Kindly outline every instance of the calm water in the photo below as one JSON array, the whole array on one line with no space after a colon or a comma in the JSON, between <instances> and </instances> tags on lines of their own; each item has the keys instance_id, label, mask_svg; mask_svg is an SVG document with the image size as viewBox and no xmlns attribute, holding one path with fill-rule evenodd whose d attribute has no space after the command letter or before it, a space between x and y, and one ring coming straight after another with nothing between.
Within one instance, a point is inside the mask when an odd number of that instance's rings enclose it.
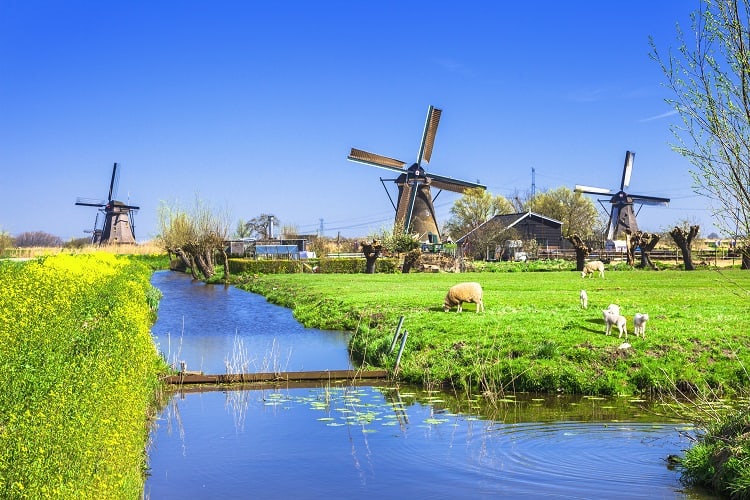
<instances>
[{"instance_id":1,"label":"calm water","mask_svg":"<svg viewBox=\"0 0 750 500\"><path fill-rule=\"evenodd\" d=\"M407 388L336 386L176 393L163 409L153 429L146 497L203 499L286 498L568 498L711 498L680 485L679 472L668 467L666 456L683 454L693 430L683 422L656 415L662 411L637 400L519 396L490 404L485 401ZM262 360L273 344L291 352L288 369L336 369L349 367L345 334L302 329L287 310L270 305L262 298L233 288L207 287L178 274L157 273L152 282L164 292L159 321L154 329L162 341L167 332L180 331L185 322L179 359L186 359L193 370L199 360L206 367L221 367L236 344L235 338L240 331L249 356ZM325 339L313 342L307 336Z\"/></svg>"},{"instance_id":2,"label":"calm water","mask_svg":"<svg viewBox=\"0 0 750 500\"><path fill-rule=\"evenodd\" d=\"M305 329L293 317L290 310L267 302L264 297L234 288L220 285L206 285L180 273L162 271L154 274L151 283L163 292L157 321L151 330L155 340L168 361L178 366L180 361L186 361L187 369L212 374L227 373L226 361L234 365L245 364L244 373L260 372L344 369L351 368L347 348L349 333Z\"/></svg>"}]
</instances>

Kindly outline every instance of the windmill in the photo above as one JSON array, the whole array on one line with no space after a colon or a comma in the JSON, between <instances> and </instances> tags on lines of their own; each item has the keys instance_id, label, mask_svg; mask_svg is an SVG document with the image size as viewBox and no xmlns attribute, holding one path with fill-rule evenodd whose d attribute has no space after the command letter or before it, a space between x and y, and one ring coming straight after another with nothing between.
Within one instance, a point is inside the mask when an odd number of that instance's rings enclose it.
<instances>
[{"instance_id":1,"label":"windmill","mask_svg":"<svg viewBox=\"0 0 750 500\"><path fill-rule=\"evenodd\" d=\"M398 198L395 205L387 189L388 196L396 212L395 224L403 227L405 232L418 234L421 241L435 243L440 241L439 231L433 201L444 190L460 193L465 193L468 189L475 188L486 189L483 185L427 172L423 164L430 162L434 142L441 114L441 110L430 105L416 162L407 168L407 162L353 148L346 159L399 173L396 179L380 179L385 188L385 181L394 181L398 187ZM430 187L441 189L433 198Z\"/></svg>"},{"instance_id":2,"label":"windmill","mask_svg":"<svg viewBox=\"0 0 750 500\"><path fill-rule=\"evenodd\" d=\"M634 233L638 231L638 227L636 219L637 212L633 209L635 203L639 205L639 212L642 205L666 205L671 200L667 198L626 193L625 189L629 187L635 153L627 150L619 192L614 193L609 189L599 188L579 185L575 185L575 192L599 195L611 195L609 201L611 205L610 217L607 226L607 240L612 240L627 229ZM606 208L602 202L604 200L599 200L601 205Z\"/></svg>"},{"instance_id":3,"label":"windmill","mask_svg":"<svg viewBox=\"0 0 750 500\"><path fill-rule=\"evenodd\" d=\"M107 200L96 200L77 197L76 205L98 207L93 231L87 231L92 233L92 244L135 244L134 221L134 214L140 207L121 202L115 199L119 177L118 163L114 163ZM101 219L99 214L104 215Z\"/></svg>"}]
</instances>

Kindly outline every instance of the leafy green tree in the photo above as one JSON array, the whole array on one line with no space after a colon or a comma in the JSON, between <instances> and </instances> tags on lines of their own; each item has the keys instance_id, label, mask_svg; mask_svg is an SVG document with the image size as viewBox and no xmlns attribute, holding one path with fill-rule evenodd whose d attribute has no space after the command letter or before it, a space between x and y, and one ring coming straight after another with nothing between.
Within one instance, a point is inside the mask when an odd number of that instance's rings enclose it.
<instances>
[{"instance_id":1,"label":"leafy green tree","mask_svg":"<svg viewBox=\"0 0 750 500\"><path fill-rule=\"evenodd\" d=\"M239 239L244 238L250 237L251 232L247 225L246 221L240 218L236 226L234 236Z\"/></svg>"},{"instance_id":2,"label":"leafy green tree","mask_svg":"<svg viewBox=\"0 0 750 500\"><path fill-rule=\"evenodd\" d=\"M718 207L715 212L719 225L729 234L744 235L743 254L743 268L750 268L750 246L747 238L750 233L750 134L750 42L749 37L750 0L702 0L699 9L692 14L692 32L689 37L677 26L678 49L663 57L657 49L655 41L651 39L652 57L660 66L666 77L666 85L675 97L667 100L681 118L681 124L671 127L676 141L672 148L688 159L695 169L691 171L697 191L709 197Z\"/></svg>"},{"instance_id":3,"label":"leafy green tree","mask_svg":"<svg viewBox=\"0 0 750 500\"><path fill-rule=\"evenodd\" d=\"M598 221L599 213L590 199L563 186L555 189L539 193L525 202L524 206L525 210L531 211L562 222L563 237L570 238L574 233L585 239L594 234Z\"/></svg>"},{"instance_id":4,"label":"leafy green tree","mask_svg":"<svg viewBox=\"0 0 750 500\"><path fill-rule=\"evenodd\" d=\"M480 188L471 188L461 198L456 201L450 211L452 215L445 225L444 232L448 234L455 240L465 235L496 215L501 215L515 212L513 204L501 195L494 196L489 192Z\"/></svg>"}]
</instances>

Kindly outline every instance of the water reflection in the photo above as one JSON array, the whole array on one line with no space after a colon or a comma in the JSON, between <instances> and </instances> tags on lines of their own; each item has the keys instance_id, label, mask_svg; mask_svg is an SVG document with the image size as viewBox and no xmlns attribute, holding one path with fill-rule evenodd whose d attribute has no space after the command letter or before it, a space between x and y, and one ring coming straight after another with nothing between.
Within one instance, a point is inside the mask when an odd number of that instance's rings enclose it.
<instances>
[{"instance_id":1,"label":"water reflection","mask_svg":"<svg viewBox=\"0 0 750 500\"><path fill-rule=\"evenodd\" d=\"M515 397L491 407L478 399L458 399L445 394L415 390L396 390L369 386L177 393L158 421L150 457L151 474L145 492L153 498L179 497L194 498L379 498L387 497L456 498L555 496L570 498L710 498L682 488L677 471L670 470L665 459L670 454L682 455L692 429L678 420L653 416L662 412L625 399L609 400L579 398Z\"/></svg>"},{"instance_id":2,"label":"water reflection","mask_svg":"<svg viewBox=\"0 0 750 500\"><path fill-rule=\"evenodd\" d=\"M228 372L227 364L236 371L259 372L352 369L347 349L349 333L304 328L294 319L290 310L267 302L264 297L234 288L217 285L206 285L181 273L162 271L154 274L152 284L163 292L157 321L152 328L152 333L159 348L169 362L179 366L179 362L185 360L187 369L220 375Z\"/></svg>"}]
</instances>

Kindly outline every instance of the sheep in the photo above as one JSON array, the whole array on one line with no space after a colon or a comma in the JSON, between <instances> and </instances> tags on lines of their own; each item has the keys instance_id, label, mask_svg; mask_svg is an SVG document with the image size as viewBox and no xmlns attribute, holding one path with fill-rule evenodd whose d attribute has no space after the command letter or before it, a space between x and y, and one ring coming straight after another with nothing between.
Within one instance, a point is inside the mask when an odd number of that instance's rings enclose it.
<instances>
[{"instance_id":1,"label":"sheep","mask_svg":"<svg viewBox=\"0 0 750 500\"><path fill-rule=\"evenodd\" d=\"M604 278L604 265L601 261L597 260L596 261L592 261L585 263L583 269L581 273L582 278L584 278L589 274L594 275L594 273L598 271L601 278Z\"/></svg>"},{"instance_id":2,"label":"sheep","mask_svg":"<svg viewBox=\"0 0 750 500\"><path fill-rule=\"evenodd\" d=\"M634 333L637 337L639 335L645 339L645 329L646 323L649 319L649 315L645 313L635 313L633 323L634 329Z\"/></svg>"},{"instance_id":3,"label":"sheep","mask_svg":"<svg viewBox=\"0 0 750 500\"><path fill-rule=\"evenodd\" d=\"M457 312L461 312L463 302L476 303L476 312L484 311L483 298L483 291L481 285L475 282L465 282L454 285L450 288L444 300L444 311L448 312L453 306L457 306Z\"/></svg>"},{"instance_id":4,"label":"sheep","mask_svg":"<svg viewBox=\"0 0 750 500\"><path fill-rule=\"evenodd\" d=\"M614 325L618 328L619 332L618 338L621 338L623 333L625 334L625 339L627 340L626 318L613 311L609 309L606 309L602 311L606 326L605 335L610 335L612 326Z\"/></svg>"},{"instance_id":5,"label":"sheep","mask_svg":"<svg viewBox=\"0 0 750 500\"><path fill-rule=\"evenodd\" d=\"M588 299L587 294L585 290L581 290L580 293L580 298L581 306L583 309L587 309L587 305Z\"/></svg>"},{"instance_id":6,"label":"sheep","mask_svg":"<svg viewBox=\"0 0 750 500\"><path fill-rule=\"evenodd\" d=\"M620 306L615 304L611 304L607 307L607 311L611 312L613 315L618 316L620 315Z\"/></svg>"}]
</instances>

